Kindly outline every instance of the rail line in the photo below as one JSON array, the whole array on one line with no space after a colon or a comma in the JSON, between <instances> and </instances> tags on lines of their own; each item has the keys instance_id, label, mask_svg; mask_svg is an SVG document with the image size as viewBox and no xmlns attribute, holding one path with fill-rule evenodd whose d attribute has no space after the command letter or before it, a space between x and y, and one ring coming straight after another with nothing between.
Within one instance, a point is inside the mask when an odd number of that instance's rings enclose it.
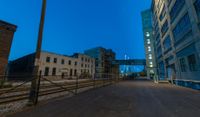
<instances>
[{"instance_id":1,"label":"rail line","mask_svg":"<svg viewBox=\"0 0 200 117\"><path fill-rule=\"evenodd\" d=\"M80 89L90 87L96 88L94 87L100 87L112 84L117 81L114 79L110 79L108 80L95 80L81 81L77 83L78 82L68 83L61 83L57 85L59 85L63 87L64 88L61 88L57 86L53 85L49 85L43 86L41 84L41 87L39 91L39 97L46 96L53 94L70 91L73 92L73 91L75 92L79 90ZM14 91L6 92L8 93L2 94L5 96L2 96L0 95L0 105L14 102L26 100L29 98L29 93L30 89L25 87L26 88L22 87L24 88L20 88ZM10 89L2 89L4 90L0 90L0 94L6 91Z\"/></svg>"}]
</instances>

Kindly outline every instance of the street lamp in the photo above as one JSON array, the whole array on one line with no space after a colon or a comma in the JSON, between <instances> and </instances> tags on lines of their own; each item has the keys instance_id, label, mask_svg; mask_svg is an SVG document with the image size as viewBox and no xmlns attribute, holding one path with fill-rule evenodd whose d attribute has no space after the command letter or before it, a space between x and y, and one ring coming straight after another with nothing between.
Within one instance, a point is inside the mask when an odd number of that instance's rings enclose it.
<instances>
[{"instance_id":1,"label":"street lamp","mask_svg":"<svg viewBox=\"0 0 200 117\"><path fill-rule=\"evenodd\" d=\"M33 75L33 79L31 83L31 87L29 99L29 104L36 104L37 102L37 95L38 91L37 93L38 78L39 72L38 74L39 68L39 63L41 50L42 44L43 31L44 27L45 16L46 8L46 0L43 0L42 4L42 8L41 15L40 24L39 28L38 37L35 56L34 66L32 74ZM41 76L41 73L40 74Z\"/></svg>"}]
</instances>

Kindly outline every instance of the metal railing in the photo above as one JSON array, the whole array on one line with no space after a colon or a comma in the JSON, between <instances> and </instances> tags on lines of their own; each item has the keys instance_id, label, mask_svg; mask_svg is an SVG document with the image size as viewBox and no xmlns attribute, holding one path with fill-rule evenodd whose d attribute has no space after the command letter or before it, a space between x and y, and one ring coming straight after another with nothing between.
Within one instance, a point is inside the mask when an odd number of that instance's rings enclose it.
<instances>
[{"instance_id":1,"label":"metal railing","mask_svg":"<svg viewBox=\"0 0 200 117\"><path fill-rule=\"evenodd\" d=\"M20 82L12 82L11 80L13 86L9 88L1 88L0 91L0 105L3 104L15 102L24 100L28 101L29 100L31 95L30 93L31 87L31 83L33 80L37 80L37 85L35 89L35 100L34 104L37 104L38 100L39 97L46 96L53 94L55 94L56 96L57 93L68 92L74 95L76 95L79 93L80 89L88 88L90 89L94 89L100 87L102 87L116 83L122 80L116 75L112 74L102 74L102 76L107 76L103 78L102 78L94 76L92 79L79 79L78 75L75 79L67 80L69 79L56 80L52 80L46 76L26 76L28 80L27 80ZM24 76L15 76L18 77L26 77ZM52 77L54 76L50 76L48 77Z\"/></svg>"}]
</instances>

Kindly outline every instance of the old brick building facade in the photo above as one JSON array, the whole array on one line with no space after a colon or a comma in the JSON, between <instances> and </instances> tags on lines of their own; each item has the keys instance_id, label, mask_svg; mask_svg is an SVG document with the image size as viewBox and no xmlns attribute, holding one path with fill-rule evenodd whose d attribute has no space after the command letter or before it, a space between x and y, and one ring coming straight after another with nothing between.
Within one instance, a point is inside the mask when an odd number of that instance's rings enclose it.
<instances>
[{"instance_id":1,"label":"old brick building facade","mask_svg":"<svg viewBox=\"0 0 200 117\"><path fill-rule=\"evenodd\" d=\"M16 30L17 26L10 24L6 22L0 20L0 75L5 75L7 67L9 55L12 42L14 34L14 33Z\"/></svg>"}]
</instances>

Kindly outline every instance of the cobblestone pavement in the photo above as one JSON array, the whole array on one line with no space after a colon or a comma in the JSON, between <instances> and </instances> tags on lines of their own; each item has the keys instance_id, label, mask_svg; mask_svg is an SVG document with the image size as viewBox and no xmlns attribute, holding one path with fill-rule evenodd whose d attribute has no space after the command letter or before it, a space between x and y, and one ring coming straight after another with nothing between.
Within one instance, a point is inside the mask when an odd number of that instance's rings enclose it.
<instances>
[{"instance_id":1,"label":"cobblestone pavement","mask_svg":"<svg viewBox=\"0 0 200 117\"><path fill-rule=\"evenodd\" d=\"M37 106L9 116L7 117L200 117L200 92L190 89L180 87L168 84L156 84L150 81L144 80L137 80L135 81L125 81L114 85L85 92L73 97L69 98L64 98L51 101L47 103L41 104Z\"/></svg>"}]
</instances>

